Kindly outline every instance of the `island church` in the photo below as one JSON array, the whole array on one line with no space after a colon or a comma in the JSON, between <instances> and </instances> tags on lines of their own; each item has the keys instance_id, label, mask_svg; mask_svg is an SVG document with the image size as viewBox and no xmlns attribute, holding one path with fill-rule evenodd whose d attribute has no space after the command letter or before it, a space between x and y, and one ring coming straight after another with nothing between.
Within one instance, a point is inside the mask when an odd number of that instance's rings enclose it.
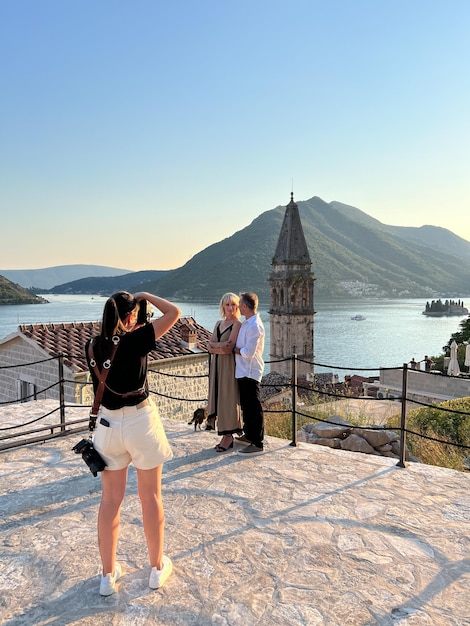
<instances>
[{"instance_id":1,"label":"island church","mask_svg":"<svg viewBox=\"0 0 470 626\"><path fill-rule=\"evenodd\" d=\"M269 278L271 296L270 315L270 350L271 370L292 377L292 355L295 354L299 357L296 377L313 380L314 334L314 275L311 270L311 262L300 218L298 206L295 202L291 192L291 199L286 209L275 253L272 262L272 269Z\"/></svg>"}]
</instances>

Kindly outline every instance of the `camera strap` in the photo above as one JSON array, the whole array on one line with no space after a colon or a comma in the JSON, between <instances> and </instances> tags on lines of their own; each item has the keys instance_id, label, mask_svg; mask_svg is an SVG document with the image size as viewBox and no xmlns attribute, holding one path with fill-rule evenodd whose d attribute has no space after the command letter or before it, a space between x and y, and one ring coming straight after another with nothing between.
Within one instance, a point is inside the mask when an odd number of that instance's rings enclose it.
<instances>
[{"instance_id":1,"label":"camera strap","mask_svg":"<svg viewBox=\"0 0 470 626\"><path fill-rule=\"evenodd\" d=\"M94 357L93 344L93 339L91 339L88 348L88 353L90 361L90 365L93 369L98 381L98 385L94 396L94 400L89 417L89 428L90 432L93 432L95 428L99 409L104 391L105 383L107 377L120 341L120 337L116 335L112 337L112 343L113 343L109 357L103 362L101 372Z\"/></svg>"}]
</instances>

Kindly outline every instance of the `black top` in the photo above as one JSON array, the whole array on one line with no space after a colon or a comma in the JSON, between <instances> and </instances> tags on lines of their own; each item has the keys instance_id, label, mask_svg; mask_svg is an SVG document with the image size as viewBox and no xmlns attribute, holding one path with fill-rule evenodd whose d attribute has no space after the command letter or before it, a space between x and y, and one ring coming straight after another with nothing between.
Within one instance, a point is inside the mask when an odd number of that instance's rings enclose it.
<instances>
[{"instance_id":1,"label":"black top","mask_svg":"<svg viewBox=\"0 0 470 626\"><path fill-rule=\"evenodd\" d=\"M153 325L149 323L133 331L122 335L105 383L105 388L101 404L108 409L117 409L127 406L137 405L149 396L147 378L147 354L155 348L155 335ZM103 363L109 356L109 346L100 336L93 339L93 350L98 369L102 371ZM87 342L85 350L88 366L91 373L95 392L98 385L98 380L90 363L88 351L89 342ZM138 391L126 396L118 395Z\"/></svg>"}]
</instances>

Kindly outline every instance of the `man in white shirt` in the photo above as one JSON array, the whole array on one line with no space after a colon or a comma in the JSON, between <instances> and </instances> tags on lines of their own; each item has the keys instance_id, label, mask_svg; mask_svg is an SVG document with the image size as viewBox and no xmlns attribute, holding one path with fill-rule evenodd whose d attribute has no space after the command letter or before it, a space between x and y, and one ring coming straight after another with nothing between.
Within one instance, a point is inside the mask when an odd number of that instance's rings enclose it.
<instances>
[{"instance_id":1,"label":"man in white shirt","mask_svg":"<svg viewBox=\"0 0 470 626\"><path fill-rule=\"evenodd\" d=\"M264 326L257 311L258 303L258 297L253 293L247 292L241 294L239 303L240 313L246 318L240 329L234 350L236 363L235 370L235 376L238 381L240 397L240 405L242 410L244 431L244 435L234 440L238 443L249 444L244 448L240 449L238 453L247 455L259 454L263 452L264 427L264 415L260 397L260 383L264 369L263 355L265 334Z\"/></svg>"}]
</instances>

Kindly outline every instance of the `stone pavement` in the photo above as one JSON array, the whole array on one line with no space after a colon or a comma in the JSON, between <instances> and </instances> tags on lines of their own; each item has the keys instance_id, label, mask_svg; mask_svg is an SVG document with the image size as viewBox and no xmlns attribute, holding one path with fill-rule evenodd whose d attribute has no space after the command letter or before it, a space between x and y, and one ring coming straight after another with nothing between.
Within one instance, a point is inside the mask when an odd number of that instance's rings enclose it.
<instances>
[{"instance_id":1,"label":"stone pavement","mask_svg":"<svg viewBox=\"0 0 470 626\"><path fill-rule=\"evenodd\" d=\"M125 572L116 593L107 599L99 596L99 557L96 539L96 519L100 496L100 479L92 477L81 458L70 451L79 435L0 453L0 623L5 626L111 625L115 626L166 625L170 626L335 625L470 626L470 474L413 463L401 470L393 460L304 444L295 449L282 439L268 438L264 455L248 459L231 451L221 455L212 450L218 438L213 432L197 431L183 422L163 420L176 455L164 468L163 488L166 518L166 553L173 559L174 572L163 588L154 592L147 587L149 572L134 470L130 470L128 491L124 502L118 556Z\"/></svg>"}]
</instances>

